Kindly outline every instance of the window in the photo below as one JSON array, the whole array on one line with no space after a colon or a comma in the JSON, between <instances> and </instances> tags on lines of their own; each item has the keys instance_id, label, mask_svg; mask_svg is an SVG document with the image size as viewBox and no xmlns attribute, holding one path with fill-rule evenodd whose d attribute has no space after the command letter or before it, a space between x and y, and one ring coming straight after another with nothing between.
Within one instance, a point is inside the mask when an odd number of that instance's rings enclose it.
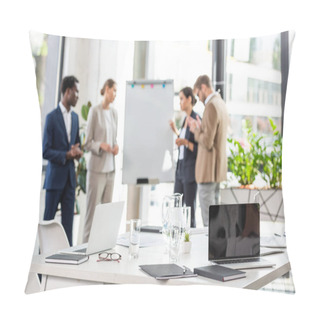
<instances>
[{"instance_id":1,"label":"window","mask_svg":"<svg viewBox=\"0 0 320 320\"><path fill-rule=\"evenodd\" d=\"M180 103L178 93L184 87L189 86L193 88L194 83L199 75L204 74L211 74L212 66L212 60L211 41L151 41L149 44L149 49L147 73L147 78L157 80L170 79L174 79L174 85L175 97L174 102L175 118L178 119L177 124L179 128L184 117L184 116L180 111ZM200 102L193 107L195 111L202 115L204 105Z\"/></svg>"},{"instance_id":2,"label":"window","mask_svg":"<svg viewBox=\"0 0 320 320\"><path fill-rule=\"evenodd\" d=\"M280 34L275 35L248 39L233 39L227 41L227 57L226 61L227 77L226 81L227 85L226 96L227 107L230 115L231 133L234 138L243 139L242 124L244 120L249 120L253 127L253 131L271 137L271 126L270 128L268 117L272 118L276 124L279 130L281 130L281 81L280 60L281 56L280 45Z\"/></svg>"}]
</instances>

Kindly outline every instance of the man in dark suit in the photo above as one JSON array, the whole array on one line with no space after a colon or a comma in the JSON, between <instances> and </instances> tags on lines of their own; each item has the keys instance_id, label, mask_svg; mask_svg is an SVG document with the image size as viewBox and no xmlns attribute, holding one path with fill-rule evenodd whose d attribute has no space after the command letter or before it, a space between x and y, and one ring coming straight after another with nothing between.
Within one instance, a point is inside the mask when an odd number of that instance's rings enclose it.
<instances>
[{"instance_id":1,"label":"man in dark suit","mask_svg":"<svg viewBox=\"0 0 320 320\"><path fill-rule=\"evenodd\" d=\"M62 224L64 228L71 247L72 245L72 236L74 208L76 180L75 173L74 159L79 159L83 154L79 147L80 143L79 132L79 123L78 116L75 112L71 111L71 106L75 106L77 102L79 89L78 85L79 81L73 76L67 76L62 81L61 90L62 98L58 106L51 112L47 115L44 129L43 144L43 158L48 160L44 185L44 189L46 189L44 220L50 220L54 219L57 209L59 203L61 203L61 210Z\"/></svg>"}]
</instances>

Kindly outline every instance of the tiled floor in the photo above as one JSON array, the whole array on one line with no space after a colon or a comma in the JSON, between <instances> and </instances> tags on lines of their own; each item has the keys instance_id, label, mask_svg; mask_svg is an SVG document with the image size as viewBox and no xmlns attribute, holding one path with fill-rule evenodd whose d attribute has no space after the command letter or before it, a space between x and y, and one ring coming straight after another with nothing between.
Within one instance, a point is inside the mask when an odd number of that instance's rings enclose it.
<instances>
[{"instance_id":1,"label":"tiled floor","mask_svg":"<svg viewBox=\"0 0 320 320\"><path fill-rule=\"evenodd\" d=\"M289 272L289 273L277 279L261 289L261 290L266 291L276 292L289 294L293 294L295 293L295 289L291 272Z\"/></svg>"}]
</instances>

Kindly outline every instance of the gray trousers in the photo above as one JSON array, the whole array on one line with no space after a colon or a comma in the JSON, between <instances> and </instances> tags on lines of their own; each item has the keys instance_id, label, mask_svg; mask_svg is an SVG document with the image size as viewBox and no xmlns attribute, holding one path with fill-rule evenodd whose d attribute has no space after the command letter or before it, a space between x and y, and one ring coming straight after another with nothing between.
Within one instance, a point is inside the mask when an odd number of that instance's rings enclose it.
<instances>
[{"instance_id":1,"label":"gray trousers","mask_svg":"<svg viewBox=\"0 0 320 320\"><path fill-rule=\"evenodd\" d=\"M89 237L92 223L95 209L96 205L102 203L107 203L112 202L113 191L114 185L115 171L106 173L99 173L93 172L88 170L87 175L87 196L86 211L84 231L83 238L83 243L88 242Z\"/></svg>"},{"instance_id":2,"label":"gray trousers","mask_svg":"<svg viewBox=\"0 0 320 320\"><path fill-rule=\"evenodd\" d=\"M208 226L209 220L209 206L215 204L219 204L220 202L220 183L216 183L214 182L212 183L202 183L198 184L198 192L201 211L203 223L204 226Z\"/></svg>"}]
</instances>

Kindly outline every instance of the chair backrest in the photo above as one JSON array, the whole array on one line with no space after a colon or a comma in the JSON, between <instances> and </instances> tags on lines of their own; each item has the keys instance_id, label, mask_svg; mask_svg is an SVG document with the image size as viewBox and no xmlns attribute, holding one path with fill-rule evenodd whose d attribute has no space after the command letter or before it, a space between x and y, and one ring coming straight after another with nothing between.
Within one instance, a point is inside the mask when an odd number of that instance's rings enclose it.
<instances>
[{"instance_id":1,"label":"chair backrest","mask_svg":"<svg viewBox=\"0 0 320 320\"><path fill-rule=\"evenodd\" d=\"M41 221L38 225L38 232L40 251L41 254L52 253L56 252L59 250L67 248L70 246L65 232L63 226L58 222L54 220L48 221Z\"/></svg>"}]
</instances>

